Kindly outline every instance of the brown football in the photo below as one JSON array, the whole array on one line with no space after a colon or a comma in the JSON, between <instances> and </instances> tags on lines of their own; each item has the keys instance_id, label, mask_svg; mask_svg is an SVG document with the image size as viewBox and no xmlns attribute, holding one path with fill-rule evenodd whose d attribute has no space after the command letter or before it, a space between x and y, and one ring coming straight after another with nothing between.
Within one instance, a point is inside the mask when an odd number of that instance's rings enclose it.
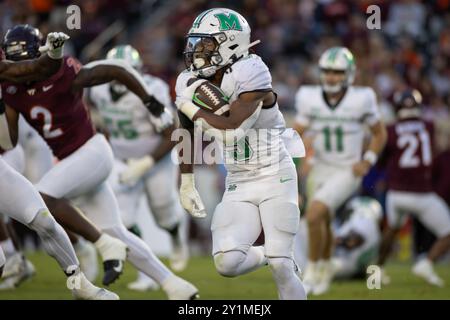
<instances>
[{"instance_id":1,"label":"brown football","mask_svg":"<svg viewBox=\"0 0 450 320\"><path fill-rule=\"evenodd\" d=\"M212 83L208 81L206 81L196 89L195 93L191 101L196 105L200 107L204 110L212 112L217 115L229 116L229 99L221 89ZM188 85L189 85L196 81L201 79L193 78L188 80Z\"/></svg>"}]
</instances>

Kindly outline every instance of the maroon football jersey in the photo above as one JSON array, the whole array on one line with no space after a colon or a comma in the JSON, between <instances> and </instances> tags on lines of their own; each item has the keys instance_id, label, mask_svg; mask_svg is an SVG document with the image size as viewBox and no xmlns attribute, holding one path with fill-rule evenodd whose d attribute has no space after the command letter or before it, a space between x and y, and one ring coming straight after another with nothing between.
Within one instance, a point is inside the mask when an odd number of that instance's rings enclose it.
<instances>
[{"instance_id":1,"label":"maroon football jersey","mask_svg":"<svg viewBox=\"0 0 450 320\"><path fill-rule=\"evenodd\" d=\"M95 130L91 120L89 111L82 99L82 91L76 92L71 92L71 85L77 74L81 68L81 64L73 57L65 57L62 65L58 72L46 80L25 85L21 85L5 82L1 85L4 100L6 104L14 109L22 115L31 126L37 130L47 143L57 158L62 159L68 156L74 152L95 134Z\"/></svg>"},{"instance_id":2,"label":"maroon football jersey","mask_svg":"<svg viewBox=\"0 0 450 320\"><path fill-rule=\"evenodd\" d=\"M432 168L433 156L432 152L434 129L432 124L419 119L404 119L388 127L388 141L386 146L385 153L387 168L387 183L388 189L393 190L415 192L428 192L432 191Z\"/></svg>"}]
</instances>

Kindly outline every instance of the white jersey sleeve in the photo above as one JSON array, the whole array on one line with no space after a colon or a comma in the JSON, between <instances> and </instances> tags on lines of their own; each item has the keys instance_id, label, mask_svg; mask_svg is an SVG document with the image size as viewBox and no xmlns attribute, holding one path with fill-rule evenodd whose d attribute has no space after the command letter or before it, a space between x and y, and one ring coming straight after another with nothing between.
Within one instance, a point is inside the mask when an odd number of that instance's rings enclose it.
<instances>
[{"instance_id":1,"label":"white jersey sleeve","mask_svg":"<svg viewBox=\"0 0 450 320\"><path fill-rule=\"evenodd\" d=\"M364 104L366 111L363 115L362 118L363 122L369 126L373 126L375 124L379 121L380 121L381 117L380 111L378 107L377 102L376 96L374 90L371 88L365 88L366 92L365 96L366 100Z\"/></svg>"},{"instance_id":2,"label":"white jersey sleeve","mask_svg":"<svg viewBox=\"0 0 450 320\"><path fill-rule=\"evenodd\" d=\"M309 105L304 102L307 101L306 91L302 86L298 91L295 97L295 107L297 111L297 114L295 120L299 125L307 127L310 125L310 115L308 106Z\"/></svg>"},{"instance_id":3,"label":"white jersey sleeve","mask_svg":"<svg viewBox=\"0 0 450 320\"><path fill-rule=\"evenodd\" d=\"M240 61L236 62L232 67L234 72L233 73L238 77L235 77L235 93L236 97L243 93L247 92L258 91L267 91L272 89L272 78L269 69L259 56L251 55L248 57L244 58Z\"/></svg>"}]
</instances>

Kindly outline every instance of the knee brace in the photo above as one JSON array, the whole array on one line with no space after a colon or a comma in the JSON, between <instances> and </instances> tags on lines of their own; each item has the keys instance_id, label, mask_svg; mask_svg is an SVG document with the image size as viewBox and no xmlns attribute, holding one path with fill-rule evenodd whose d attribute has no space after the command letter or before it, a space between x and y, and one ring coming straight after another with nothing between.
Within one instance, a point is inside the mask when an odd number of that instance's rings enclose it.
<instances>
[{"instance_id":1,"label":"knee brace","mask_svg":"<svg viewBox=\"0 0 450 320\"><path fill-rule=\"evenodd\" d=\"M230 277L234 277L238 275L237 268L245 259L246 254L241 251L228 251L226 252L220 252L214 255L214 261L216 269L221 276Z\"/></svg>"}]
</instances>

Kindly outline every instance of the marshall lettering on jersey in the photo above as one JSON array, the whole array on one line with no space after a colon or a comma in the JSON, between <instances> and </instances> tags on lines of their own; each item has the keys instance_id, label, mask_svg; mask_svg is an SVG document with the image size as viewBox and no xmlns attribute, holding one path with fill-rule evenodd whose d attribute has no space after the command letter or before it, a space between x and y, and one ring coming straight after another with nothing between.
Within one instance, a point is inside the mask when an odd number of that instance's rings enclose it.
<instances>
[{"instance_id":1,"label":"marshall lettering on jersey","mask_svg":"<svg viewBox=\"0 0 450 320\"><path fill-rule=\"evenodd\" d=\"M432 192L432 172L433 156L432 149L434 132L432 123L426 122L419 119L409 119L400 121L388 127L388 140L384 155L387 167L387 181L388 189L393 190L415 192Z\"/></svg>"},{"instance_id":2,"label":"marshall lettering on jersey","mask_svg":"<svg viewBox=\"0 0 450 320\"><path fill-rule=\"evenodd\" d=\"M20 113L33 128L37 130L47 143L57 158L62 159L68 156L75 151L87 141L95 134L95 130L92 124L89 111L82 99L83 91L75 92L71 92L71 86L78 73L81 68L81 64L74 57L65 57L62 65L58 72L46 80L25 85L19 85L7 82L2 83L3 98L6 104Z\"/></svg>"}]
</instances>

